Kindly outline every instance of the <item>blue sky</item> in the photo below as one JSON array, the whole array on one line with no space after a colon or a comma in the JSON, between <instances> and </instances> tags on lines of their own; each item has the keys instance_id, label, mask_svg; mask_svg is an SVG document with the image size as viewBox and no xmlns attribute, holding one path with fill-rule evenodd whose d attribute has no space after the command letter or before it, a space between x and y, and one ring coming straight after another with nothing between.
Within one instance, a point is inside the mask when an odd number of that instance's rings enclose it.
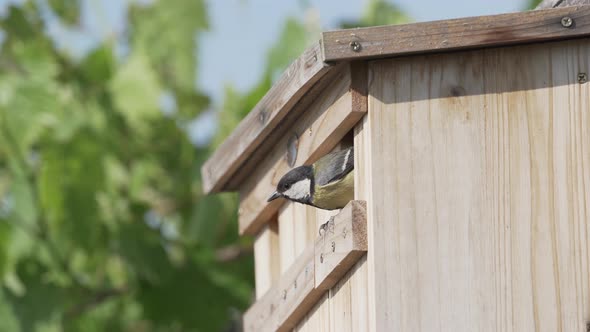
<instances>
[{"instance_id":1,"label":"blue sky","mask_svg":"<svg viewBox=\"0 0 590 332\"><path fill-rule=\"evenodd\" d=\"M208 1L211 30L200 39L200 48L198 86L204 91L213 96L215 101L219 101L225 84L230 82L240 90L245 90L255 84L264 66L266 52L277 38L286 17L293 16L304 18L306 5L312 6L319 17L322 30L333 29L342 18L357 18L366 4L367 0L231 0ZM399 6L416 21L426 21L471 16L494 14L519 11L525 6L525 0L396 0L392 2Z\"/></svg>"}]
</instances>

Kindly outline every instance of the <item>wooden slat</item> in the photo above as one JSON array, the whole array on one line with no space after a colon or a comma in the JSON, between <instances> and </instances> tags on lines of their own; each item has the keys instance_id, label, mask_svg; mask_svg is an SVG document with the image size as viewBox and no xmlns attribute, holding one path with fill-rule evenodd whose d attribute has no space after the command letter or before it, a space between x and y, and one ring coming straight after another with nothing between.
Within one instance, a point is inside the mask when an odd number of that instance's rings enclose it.
<instances>
[{"instance_id":1,"label":"wooden slat","mask_svg":"<svg viewBox=\"0 0 590 332\"><path fill-rule=\"evenodd\" d=\"M590 208L590 84L578 82L577 75L590 72L590 38L571 41L375 61L370 64L369 109L366 122L369 152L368 207L369 275L370 331L585 331L590 315Z\"/></svg>"},{"instance_id":2,"label":"wooden slat","mask_svg":"<svg viewBox=\"0 0 590 332\"><path fill-rule=\"evenodd\" d=\"M263 296L277 280L280 274L279 244L277 220L274 220L264 226L255 238L254 243L255 280L256 299L257 299Z\"/></svg>"},{"instance_id":3,"label":"wooden slat","mask_svg":"<svg viewBox=\"0 0 590 332\"><path fill-rule=\"evenodd\" d=\"M364 201L351 201L347 206L340 211L329 224L322 236L317 239L315 246L315 287L319 289L328 290L335 285L350 268L367 250L366 233L366 206Z\"/></svg>"},{"instance_id":4,"label":"wooden slat","mask_svg":"<svg viewBox=\"0 0 590 332\"><path fill-rule=\"evenodd\" d=\"M352 77L357 75L366 76L366 66L362 64L358 66L346 64L334 78L332 85L326 88L321 97L307 107L307 111L300 117L293 127L286 129L279 141L275 143L273 148L241 186L240 191L239 225L241 234L253 234L271 217L275 214L284 202L282 198L266 204L267 197L276 189L276 185L282 176L292 167L311 163L330 151L354 126L366 112L366 108L357 102L360 97L356 94L351 92L351 85ZM296 155L291 166L288 162L289 149L296 151ZM289 143L295 136L297 143L291 148Z\"/></svg>"},{"instance_id":5,"label":"wooden slat","mask_svg":"<svg viewBox=\"0 0 590 332\"><path fill-rule=\"evenodd\" d=\"M320 288L315 287L315 255L325 248L317 241L308 246L280 278L277 285L273 287L244 314L244 327L246 331L286 331L295 328L300 321L317 303L329 287L338 281L331 278L324 278ZM351 201L335 219L335 229L342 229L341 223L350 227L349 237L357 240L349 243L338 241L342 246L342 250L346 251L345 246L356 244L355 250L359 250L359 243L363 243L362 235L366 235L366 220L362 219L366 206L364 202L356 201ZM334 265L335 272L323 267L322 276L332 276L336 274L344 275L357 261L350 259L341 260L340 265ZM330 264L334 262L336 255L330 258ZM354 218L354 226L351 218ZM357 259L361 257L357 255Z\"/></svg>"},{"instance_id":6,"label":"wooden slat","mask_svg":"<svg viewBox=\"0 0 590 332\"><path fill-rule=\"evenodd\" d=\"M487 16L465 18L430 22L353 29L324 32L322 38L322 43L324 58L326 62L334 62L346 60L388 57L414 53L435 52L472 48L478 48L502 45L539 42L551 40L586 36L590 34L590 6L571 7ZM575 21L570 28L562 26L561 19L567 15ZM357 43L359 48L357 52L353 50L352 43Z\"/></svg>"},{"instance_id":7,"label":"wooden slat","mask_svg":"<svg viewBox=\"0 0 590 332\"><path fill-rule=\"evenodd\" d=\"M316 225L315 212L316 208L309 206L291 202L287 202L287 204L283 205L280 210L278 219L280 231L280 242L281 272L285 272L309 244L313 243L318 233Z\"/></svg>"},{"instance_id":8,"label":"wooden slat","mask_svg":"<svg viewBox=\"0 0 590 332\"><path fill-rule=\"evenodd\" d=\"M367 272L366 255L364 255L328 292L318 304L323 303L310 311L299 323L295 329L297 331L360 331L368 331L368 317ZM353 75L351 85L351 91L354 109L367 109L367 80L368 76L366 70L359 70L365 75ZM362 136L362 130L357 130L363 125L360 123L355 126L354 135L346 136L335 149L345 149L354 143L355 147L355 174L359 174L356 170L362 170L364 163L369 162L361 153L365 150L358 138ZM335 211L329 211L314 209L317 226L315 231L333 215ZM366 200L364 189L364 177L355 177L355 200ZM352 66L360 68L358 63ZM369 226L370 220L366 221Z\"/></svg>"},{"instance_id":9,"label":"wooden slat","mask_svg":"<svg viewBox=\"0 0 590 332\"><path fill-rule=\"evenodd\" d=\"M254 150L258 148L263 141L288 113L304 94L308 92L319 79L327 73L330 67L325 64L321 56L320 44L316 43L306 51L288 67L286 71L263 98L222 144L202 167L203 189L205 193L209 193L223 190L225 185L233 174L238 170Z\"/></svg>"}]
</instances>

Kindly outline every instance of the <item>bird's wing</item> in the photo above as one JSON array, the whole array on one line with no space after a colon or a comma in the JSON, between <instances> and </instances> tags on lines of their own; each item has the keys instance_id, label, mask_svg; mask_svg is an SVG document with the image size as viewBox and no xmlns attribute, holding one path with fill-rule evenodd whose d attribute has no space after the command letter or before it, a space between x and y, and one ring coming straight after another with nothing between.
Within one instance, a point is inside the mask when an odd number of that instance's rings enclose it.
<instances>
[{"instance_id":1,"label":"bird's wing","mask_svg":"<svg viewBox=\"0 0 590 332\"><path fill-rule=\"evenodd\" d=\"M318 160L314 165L314 176L316 185L323 186L338 180L344 177L354 169L354 154L353 147L347 149L331 153Z\"/></svg>"}]
</instances>

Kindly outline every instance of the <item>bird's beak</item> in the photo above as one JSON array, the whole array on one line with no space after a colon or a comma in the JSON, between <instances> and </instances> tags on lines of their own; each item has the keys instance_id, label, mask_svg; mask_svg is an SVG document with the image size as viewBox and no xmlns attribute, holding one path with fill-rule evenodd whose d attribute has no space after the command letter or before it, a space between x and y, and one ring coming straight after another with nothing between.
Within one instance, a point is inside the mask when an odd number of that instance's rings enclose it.
<instances>
[{"instance_id":1,"label":"bird's beak","mask_svg":"<svg viewBox=\"0 0 590 332\"><path fill-rule=\"evenodd\" d=\"M282 197L282 194L278 193L280 192L275 191L267 200L267 202L270 202L280 197Z\"/></svg>"}]
</instances>

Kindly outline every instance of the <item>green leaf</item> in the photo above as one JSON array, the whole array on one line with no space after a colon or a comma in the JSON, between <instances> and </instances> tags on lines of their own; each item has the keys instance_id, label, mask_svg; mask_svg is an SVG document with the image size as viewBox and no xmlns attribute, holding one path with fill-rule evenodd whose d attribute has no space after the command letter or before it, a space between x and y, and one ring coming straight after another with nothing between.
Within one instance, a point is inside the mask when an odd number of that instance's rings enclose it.
<instances>
[{"instance_id":1,"label":"green leaf","mask_svg":"<svg viewBox=\"0 0 590 332\"><path fill-rule=\"evenodd\" d=\"M60 313L66 305L68 296L66 289L60 288L53 285L44 280L45 273L47 272L39 263L32 259L23 260L18 266L17 271L19 277L22 281L26 288L25 294L21 296L14 295L8 291L4 291L5 298L10 305L21 326L23 331L33 331L38 327L50 323L54 323L58 321Z\"/></svg>"},{"instance_id":2,"label":"green leaf","mask_svg":"<svg viewBox=\"0 0 590 332\"><path fill-rule=\"evenodd\" d=\"M10 153L17 153L26 156L31 146L37 143L46 128L51 125L56 123L56 118L54 112L60 108L60 104L56 97L57 92L54 86L47 81L21 80L5 79L7 80L0 80L0 89L4 89L4 97L0 105L0 115L3 119L2 125L5 131L4 135L0 135L0 140L2 140L13 149L18 149Z\"/></svg>"},{"instance_id":3,"label":"green leaf","mask_svg":"<svg viewBox=\"0 0 590 332\"><path fill-rule=\"evenodd\" d=\"M196 39L197 33L207 28L208 24L205 2L201 0L169 0L165 1L156 1L153 5L145 7L137 6L133 9L131 17L136 30L132 38L135 48L150 50L147 54L150 62L155 68L163 82L182 91L194 91L197 65L194 53L199 51Z\"/></svg>"},{"instance_id":4,"label":"green leaf","mask_svg":"<svg viewBox=\"0 0 590 332\"><path fill-rule=\"evenodd\" d=\"M20 325L16 316L12 308L8 303L6 298L4 294L6 292L0 288L0 331L5 331L20 332L21 330Z\"/></svg>"},{"instance_id":5,"label":"green leaf","mask_svg":"<svg viewBox=\"0 0 590 332\"><path fill-rule=\"evenodd\" d=\"M84 83L91 85L99 85L106 84L112 77L115 71L115 61L112 48L108 45L104 45L95 49L89 54L84 59L79 65L78 68L84 79Z\"/></svg>"},{"instance_id":6,"label":"green leaf","mask_svg":"<svg viewBox=\"0 0 590 332\"><path fill-rule=\"evenodd\" d=\"M110 86L117 109L129 123L130 127L145 135L149 128L149 122L163 115L159 109L159 98L162 91L158 78L151 66L147 56L144 51L139 50L132 54L116 73Z\"/></svg>"},{"instance_id":7,"label":"green leaf","mask_svg":"<svg viewBox=\"0 0 590 332\"><path fill-rule=\"evenodd\" d=\"M118 232L114 249L119 254L126 264L136 275L139 280L146 280L146 282L158 282L163 279L167 279L174 269L169 261L165 251L159 234L150 229L145 224L137 222L121 225L120 231Z\"/></svg>"},{"instance_id":8,"label":"green leaf","mask_svg":"<svg viewBox=\"0 0 590 332\"><path fill-rule=\"evenodd\" d=\"M412 20L400 10L398 6L385 0L370 0L359 21L345 21L340 24L341 28L351 28L375 26L407 23Z\"/></svg>"},{"instance_id":9,"label":"green leaf","mask_svg":"<svg viewBox=\"0 0 590 332\"><path fill-rule=\"evenodd\" d=\"M90 130L76 134L69 143L53 145L49 148L44 149L41 155L42 163L40 174L40 184L41 202L51 227L50 231L63 249L64 253L77 247L85 250L89 253L104 245L106 231L105 226L99 218L99 207L96 193L103 190L105 177L102 159L106 152L99 139Z\"/></svg>"},{"instance_id":10,"label":"green leaf","mask_svg":"<svg viewBox=\"0 0 590 332\"><path fill-rule=\"evenodd\" d=\"M528 0L526 5L525 7L525 11L526 9L530 10L534 9L543 1L541 0Z\"/></svg>"},{"instance_id":11,"label":"green leaf","mask_svg":"<svg viewBox=\"0 0 590 332\"><path fill-rule=\"evenodd\" d=\"M143 282L139 290L139 296L146 314L159 326L166 328L170 328L178 324L188 330L209 331L219 331L226 325L229 318L229 308L238 303L244 303L228 289L218 286L210 277L206 271L205 267L199 267L193 264L187 264L168 277L155 284Z\"/></svg>"},{"instance_id":12,"label":"green leaf","mask_svg":"<svg viewBox=\"0 0 590 332\"><path fill-rule=\"evenodd\" d=\"M73 24L78 23L80 10L80 2L77 0L48 0L49 4L53 10L65 23L69 24Z\"/></svg>"}]
</instances>

